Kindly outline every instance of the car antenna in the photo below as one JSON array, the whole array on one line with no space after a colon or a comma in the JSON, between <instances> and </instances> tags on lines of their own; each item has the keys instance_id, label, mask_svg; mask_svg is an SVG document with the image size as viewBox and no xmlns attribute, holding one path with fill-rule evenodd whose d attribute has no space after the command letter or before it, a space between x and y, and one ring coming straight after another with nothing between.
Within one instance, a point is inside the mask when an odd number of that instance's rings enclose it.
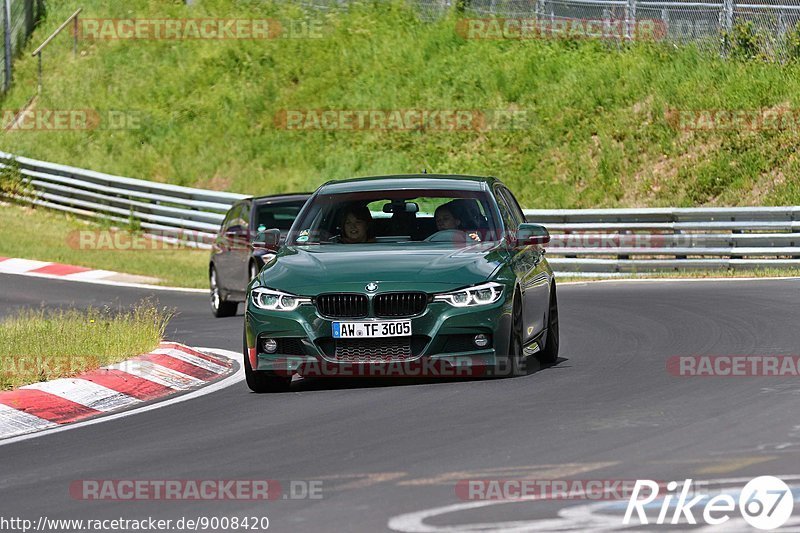
<instances>
[{"instance_id":1,"label":"car antenna","mask_svg":"<svg viewBox=\"0 0 800 533\"><path fill-rule=\"evenodd\" d=\"M427 174L427 170L428 169L424 168L423 167L422 174Z\"/></svg>"}]
</instances>

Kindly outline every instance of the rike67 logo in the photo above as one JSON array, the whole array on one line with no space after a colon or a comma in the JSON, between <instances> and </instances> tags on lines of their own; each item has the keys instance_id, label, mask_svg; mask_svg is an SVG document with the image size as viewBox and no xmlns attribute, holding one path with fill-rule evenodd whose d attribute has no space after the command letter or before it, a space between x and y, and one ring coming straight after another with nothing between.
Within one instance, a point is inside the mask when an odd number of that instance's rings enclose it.
<instances>
[{"instance_id":1,"label":"rike67 logo","mask_svg":"<svg viewBox=\"0 0 800 533\"><path fill-rule=\"evenodd\" d=\"M661 485L651 480L637 480L630 498L623 520L623 525L635 525L638 518L638 524L672 524L698 524L695 513L701 515L702 521L709 525L721 525L740 514L749 525L760 530L772 530L780 527L786 523L792 515L794 504L792 492L788 485L779 478L771 476L760 476L749 481L740 492L737 501L733 495L724 493L713 496L701 493L690 497L693 492L692 480L687 478L681 486L673 480L666 485L666 494L660 494ZM648 516L647 509L653 510L658 509L657 517ZM660 501L660 505L651 505Z\"/></svg>"}]
</instances>

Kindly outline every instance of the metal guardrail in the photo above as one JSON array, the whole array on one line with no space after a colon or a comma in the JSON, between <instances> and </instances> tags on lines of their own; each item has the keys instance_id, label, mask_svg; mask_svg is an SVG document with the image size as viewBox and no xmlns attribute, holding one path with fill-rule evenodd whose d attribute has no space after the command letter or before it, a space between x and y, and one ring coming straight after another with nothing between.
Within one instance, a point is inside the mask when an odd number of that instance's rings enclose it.
<instances>
[{"instance_id":1,"label":"metal guardrail","mask_svg":"<svg viewBox=\"0 0 800 533\"><path fill-rule=\"evenodd\" d=\"M550 264L562 275L578 277L608 277L693 270L711 270L800 269L800 206L780 207L596 209L572 210L524 210L528 221L544 224L550 230L552 239L547 252Z\"/></svg>"},{"instance_id":2,"label":"metal guardrail","mask_svg":"<svg viewBox=\"0 0 800 533\"><path fill-rule=\"evenodd\" d=\"M528 221L544 224L551 232L552 240L547 249L548 260L559 275L607 277L688 270L707 270L800 269L800 206L782 207L722 208L660 208L572 210L524 210ZM125 226L133 219L145 231L206 247L214 236L229 206L246 195L172 185L118 176L26 158L0 152L0 168L17 168L28 189L28 193L14 196L16 200L87 217L104 219Z\"/></svg>"},{"instance_id":3,"label":"metal guardrail","mask_svg":"<svg viewBox=\"0 0 800 533\"><path fill-rule=\"evenodd\" d=\"M15 196L16 200L92 218L99 218L126 225L133 219L144 230L206 247L217 231L227 211L234 202L248 196L238 194L178 186L118 176L26 158L0 152L0 168L17 167L28 189L28 193Z\"/></svg>"}]
</instances>

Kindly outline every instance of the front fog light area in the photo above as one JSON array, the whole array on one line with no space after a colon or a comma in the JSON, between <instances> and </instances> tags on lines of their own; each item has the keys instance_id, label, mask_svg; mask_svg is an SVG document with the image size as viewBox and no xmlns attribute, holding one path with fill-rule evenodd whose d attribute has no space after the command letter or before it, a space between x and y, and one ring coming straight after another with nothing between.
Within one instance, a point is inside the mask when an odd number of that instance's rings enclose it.
<instances>
[{"instance_id":1,"label":"front fog light area","mask_svg":"<svg viewBox=\"0 0 800 533\"><path fill-rule=\"evenodd\" d=\"M489 338L484 334L479 334L474 337L473 342L477 348L485 348L489 343Z\"/></svg>"},{"instance_id":2,"label":"front fog light area","mask_svg":"<svg viewBox=\"0 0 800 533\"><path fill-rule=\"evenodd\" d=\"M261 340L262 351L265 353L271 354L276 352L278 347L276 340L271 338L265 338Z\"/></svg>"}]
</instances>

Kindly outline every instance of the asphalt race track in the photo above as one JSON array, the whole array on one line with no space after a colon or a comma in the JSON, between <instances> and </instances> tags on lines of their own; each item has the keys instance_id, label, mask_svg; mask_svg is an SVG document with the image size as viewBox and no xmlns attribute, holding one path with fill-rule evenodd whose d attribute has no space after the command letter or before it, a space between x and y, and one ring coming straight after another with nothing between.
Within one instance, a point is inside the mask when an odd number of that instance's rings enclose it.
<instances>
[{"instance_id":1,"label":"asphalt race track","mask_svg":"<svg viewBox=\"0 0 800 533\"><path fill-rule=\"evenodd\" d=\"M598 526L585 520L586 501L531 502L470 506L455 494L457 480L524 476L542 479L737 479L769 474L790 478L800 472L800 383L792 377L674 377L665 370L668 357L678 355L743 355L798 354L800 350L800 280L759 280L580 284L559 287L562 357L559 364L516 379L428 382L315 380L296 384L296 391L277 395L254 395L240 384L196 399L121 419L0 446L0 515L36 520L40 517L74 519L267 516L274 531L386 531L392 527L403 530L454 531L477 527L488 531L516 521L519 530L587 530ZM212 319L205 294L154 291L0 275L0 316L21 307L129 305L148 295L180 312L169 326L168 338L191 345L240 351L242 317ZM322 499L281 499L269 502L227 501L82 501L69 497L70 482L85 479L266 479L322 483ZM407 514L448 506L453 512L433 512L421 530Z\"/></svg>"}]
</instances>

